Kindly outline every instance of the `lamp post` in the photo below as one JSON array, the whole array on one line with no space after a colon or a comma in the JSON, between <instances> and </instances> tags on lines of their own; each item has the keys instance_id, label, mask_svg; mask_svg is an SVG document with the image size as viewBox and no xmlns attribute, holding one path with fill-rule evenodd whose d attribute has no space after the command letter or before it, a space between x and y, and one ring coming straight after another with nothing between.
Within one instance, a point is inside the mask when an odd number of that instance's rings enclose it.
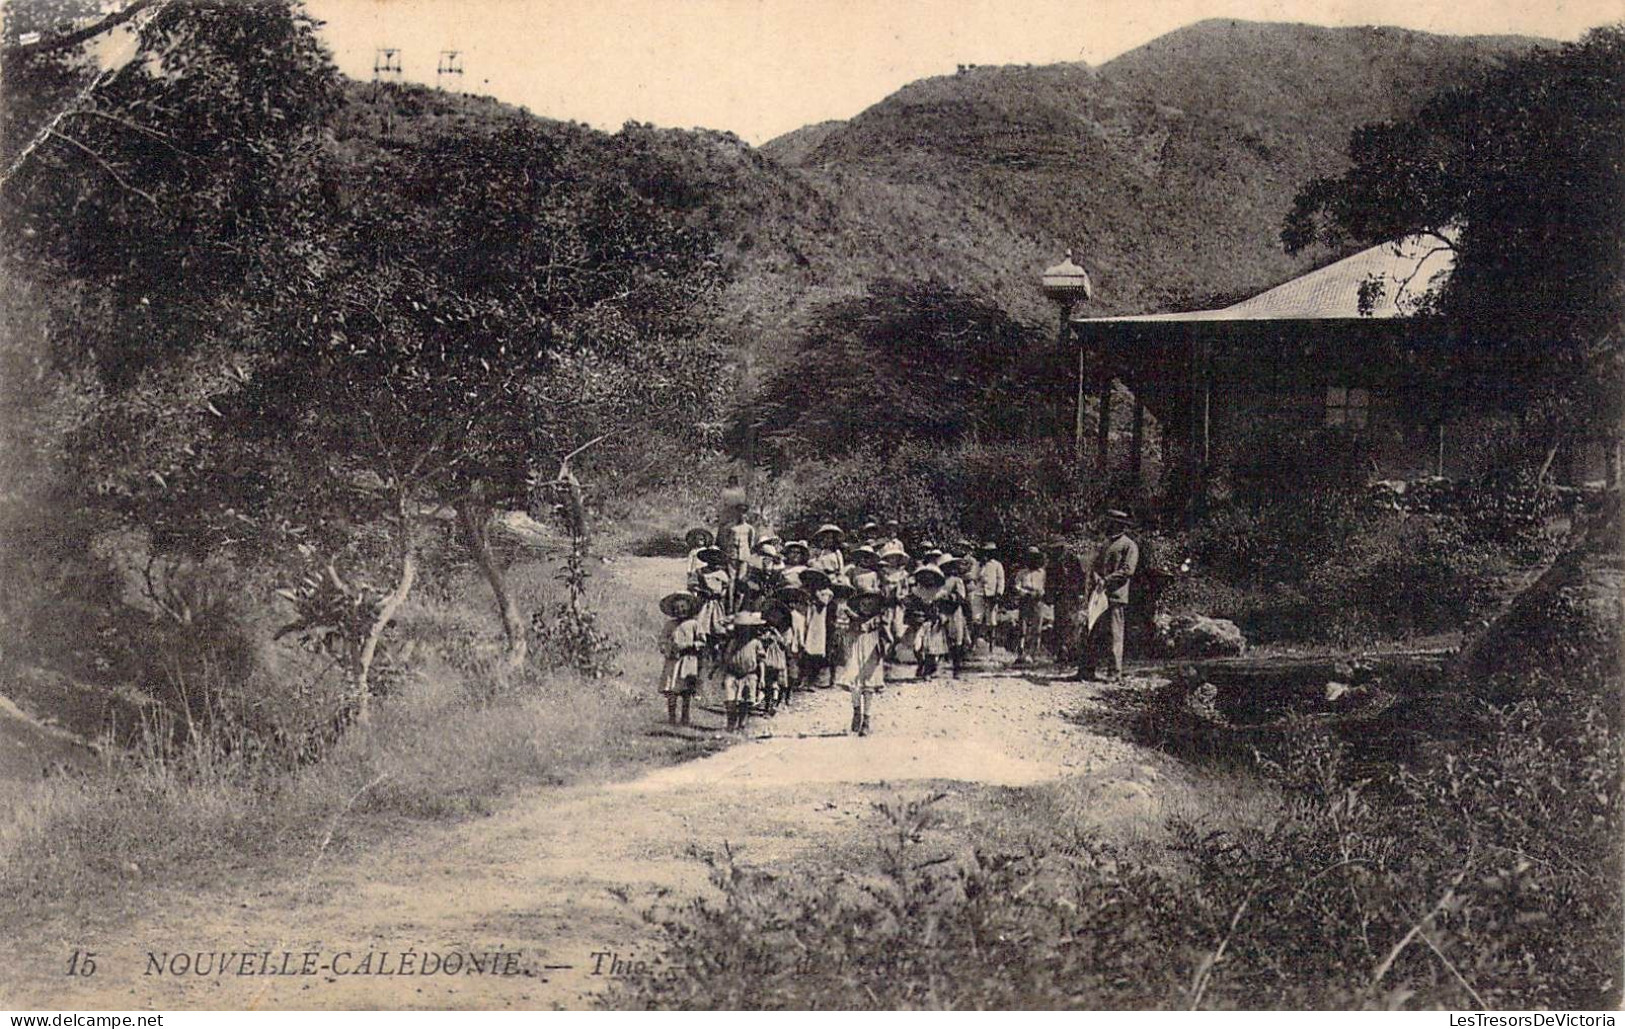
<instances>
[{"instance_id":1,"label":"lamp post","mask_svg":"<svg viewBox=\"0 0 1625 1029\"><path fill-rule=\"evenodd\" d=\"M1067 341L1073 308L1078 302L1086 302L1092 299L1092 287L1087 272L1073 261L1073 252L1069 247L1063 261L1046 269L1041 277L1042 287L1046 295L1058 305L1060 316L1057 345L1064 347ZM1078 347L1078 365L1075 410L1075 456L1080 465L1083 459L1084 437L1084 403L1087 383L1086 350L1081 342Z\"/></svg>"}]
</instances>

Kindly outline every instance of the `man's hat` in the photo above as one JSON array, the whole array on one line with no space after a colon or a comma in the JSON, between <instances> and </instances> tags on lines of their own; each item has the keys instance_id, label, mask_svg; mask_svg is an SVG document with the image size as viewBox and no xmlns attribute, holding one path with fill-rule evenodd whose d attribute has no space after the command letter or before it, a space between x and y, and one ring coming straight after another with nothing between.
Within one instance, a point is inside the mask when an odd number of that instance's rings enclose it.
<instances>
[{"instance_id":1,"label":"man's hat","mask_svg":"<svg viewBox=\"0 0 1625 1029\"><path fill-rule=\"evenodd\" d=\"M886 520L882 523L884 527L888 528L895 527L900 527L900 521L894 518L891 518Z\"/></svg>"},{"instance_id":2,"label":"man's hat","mask_svg":"<svg viewBox=\"0 0 1625 1029\"><path fill-rule=\"evenodd\" d=\"M765 624L761 614L753 611L742 611L733 616L732 627L736 630L760 627Z\"/></svg>"},{"instance_id":3,"label":"man's hat","mask_svg":"<svg viewBox=\"0 0 1625 1029\"><path fill-rule=\"evenodd\" d=\"M927 547L922 552L920 558L922 564L937 564L944 552L934 547Z\"/></svg>"},{"instance_id":4,"label":"man's hat","mask_svg":"<svg viewBox=\"0 0 1625 1029\"><path fill-rule=\"evenodd\" d=\"M924 564L914 572L915 579L919 584L934 587L942 585L946 580L942 570L931 564Z\"/></svg>"},{"instance_id":5,"label":"man's hat","mask_svg":"<svg viewBox=\"0 0 1625 1029\"><path fill-rule=\"evenodd\" d=\"M758 553L770 556L777 557L781 556L781 552L779 546L771 540L759 542L756 548Z\"/></svg>"},{"instance_id":6,"label":"man's hat","mask_svg":"<svg viewBox=\"0 0 1625 1029\"><path fill-rule=\"evenodd\" d=\"M777 591L775 595L777 600L787 605L794 606L804 605L810 601L811 597L805 588L798 586L785 586Z\"/></svg>"},{"instance_id":7,"label":"man's hat","mask_svg":"<svg viewBox=\"0 0 1625 1029\"><path fill-rule=\"evenodd\" d=\"M704 528L698 527L688 531L684 538L686 544L691 551L712 545L714 541L714 537L710 531Z\"/></svg>"},{"instance_id":8,"label":"man's hat","mask_svg":"<svg viewBox=\"0 0 1625 1029\"><path fill-rule=\"evenodd\" d=\"M827 523L820 526L813 535L814 541L827 534L833 534L839 539L845 539L845 531L838 526L832 523Z\"/></svg>"},{"instance_id":9,"label":"man's hat","mask_svg":"<svg viewBox=\"0 0 1625 1029\"><path fill-rule=\"evenodd\" d=\"M801 553L803 560L810 554L810 547L807 541L803 540L792 540L784 543L783 548L784 553L787 559L792 551L798 551Z\"/></svg>"},{"instance_id":10,"label":"man's hat","mask_svg":"<svg viewBox=\"0 0 1625 1029\"><path fill-rule=\"evenodd\" d=\"M831 584L831 580L827 573L819 569L808 568L800 573L800 586L810 592L815 592L821 589L828 588Z\"/></svg>"},{"instance_id":11,"label":"man's hat","mask_svg":"<svg viewBox=\"0 0 1625 1029\"><path fill-rule=\"evenodd\" d=\"M695 555L698 560L707 564L723 564L726 560L724 552L715 546L706 546L699 549Z\"/></svg>"},{"instance_id":12,"label":"man's hat","mask_svg":"<svg viewBox=\"0 0 1625 1029\"><path fill-rule=\"evenodd\" d=\"M881 525L874 521L868 521L862 527L860 532L865 535L871 535L877 533L881 530Z\"/></svg>"},{"instance_id":13,"label":"man's hat","mask_svg":"<svg viewBox=\"0 0 1625 1029\"><path fill-rule=\"evenodd\" d=\"M979 550L982 552L995 552L999 549L997 544L991 541L981 543Z\"/></svg>"},{"instance_id":14,"label":"man's hat","mask_svg":"<svg viewBox=\"0 0 1625 1029\"><path fill-rule=\"evenodd\" d=\"M700 601L690 593L682 592L669 594L661 599L659 603L660 610L669 617L679 619L689 618L699 610Z\"/></svg>"},{"instance_id":15,"label":"man's hat","mask_svg":"<svg viewBox=\"0 0 1625 1029\"><path fill-rule=\"evenodd\" d=\"M759 538L756 544L756 548L760 550L767 545L782 546L783 542L782 537L773 533L769 533Z\"/></svg>"},{"instance_id":16,"label":"man's hat","mask_svg":"<svg viewBox=\"0 0 1625 1029\"><path fill-rule=\"evenodd\" d=\"M831 577L829 587L837 600L852 596L856 591L850 582L844 577Z\"/></svg>"},{"instance_id":17,"label":"man's hat","mask_svg":"<svg viewBox=\"0 0 1625 1029\"><path fill-rule=\"evenodd\" d=\"M852 555L853 562L866 567L878 563L880 555L870 545L864 545L857 548Z\"/></svg>"},{"instance_id":18,"label":"man's hat","mask_svg":"<svg viewBox=\"0 0 1625 1029\"><path fill-rule=\"evenodd\" d=\"M881 594L873 592L863 592L855 595L848 602L849 608L860 618L867 619L879 614L886 606L886 600Z\"/></svg>"},{"instance_id":19,"label":"man's hat","mask_svg":"<svg viewBox=\"0 0 1625 1029\"><path fill-rule=\"evenodd\" d=\"M1103 515L1104 519L1109 522L1117 522L1125 524L1129 524L1132 520L1130 516L1127 512L1120 509L1107 509Z\"/></svg>"},{"instance_id":20,"label":"man's hat","mask_svg":"<svg viewBox=\"0 0 1625 1029\"><path fill-rule=\"evenodd\" d=\"M906 562L908 558L906 550L899 544L894 541L883 546L878 555L881 560L896 566Z\"/></svg>"},{"instance_id":21,"label":"man's hat","mask_svg":"<svg viewBox=\"0 0 1625 1029\"><path fill-rule=\"evenodd\" d=\"M968 571L972 562L968 556L964 557L950 556L938 565L942 570L950 574L962 574Z\"/></svg>"}]
</instances>

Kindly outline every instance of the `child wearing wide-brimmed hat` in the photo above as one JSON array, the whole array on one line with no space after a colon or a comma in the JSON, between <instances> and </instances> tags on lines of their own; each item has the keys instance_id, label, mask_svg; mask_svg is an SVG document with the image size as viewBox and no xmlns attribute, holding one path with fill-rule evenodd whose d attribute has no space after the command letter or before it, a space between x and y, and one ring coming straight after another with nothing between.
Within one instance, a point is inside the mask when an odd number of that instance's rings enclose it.
<instances>
[{"instance_id":1,"label":"child wearing wide-brimmed hat","mask_svg":"<svg viewBox=\"0 0 1625 1029\"><path fill-rule=\"evenodd\" d=\"M831 578L819 569L809 568L800 574L800 586L807 598L803 609L804 623L800 644L799 683L802 689L825 688L830 674L830 649L829 627L830 607L835 601Z\"/></svg>"},{"instance_id":2,"label":"child wearing wide-brimmed hat","mask_svg":"<svg viewBox=\"0 0 1625 1029\"><path fill-rule=\"evenodd\" d=\"M780 704L788 700L789 691L788 664L792 619L789 607L778 599L769 599L764 603L760 613L764 623L760 633L764 649L763 678L761 688L761 703L764 716L774 716Z\"/></svg>"},{"instance_id":3,"label":"child wearing wide-brimmed hat","mask_svg":"<svg viewBox=\"0 0 1625 1029\"><path fill-rule=\"evenodd\" d=\"M926 680L934 679L941 659L949 653L945 622L942 609L937 602L942 599L946 577L935 563L923 563L914 571L913 584L905 603L906 607L905 616L911 627L909 645L915 656L917 677Z\"/></svg>"},{"instance_id":4,"label":"child wearing wide-brimmed hat","mask_svg":"<svg viewBox=\"0 0 1625 1029\"><path fill-rule=\"evenodd\" d=\"M669 724L687 726L690 722L690 702L697 689L700 671L699 662L702 643L697 616L700 608L700 601L690 593L673 593L660 600L659 608L669 618L664 635L665 662L660 683L660 691L666 698Z\"/></svg>"},{"instance_id":5,"label":"child wearing wide-brimmed hat","mask_svg":"<svg viewBox=\"0 0 1625 1029\"><path fill-rule=\"evenodd\" d=\"M900 543L893 541L887 543L879 552L881 563L880 576L880 591L887 604L885 616L890 642L888 660L895 662L898 656L897 651L899 645L905 638L906 627L903 606L909 588L910 574L907 567L910 558Z\"/></svg>"},{"instance_id":6,"label":"child wearing wide-brimmed hat","mask_svg":"<svg viewBox=\"0 0 1625 1029\"><path fill-rule=\"evenodd\" d=\"M698 618L702 638L709 643L719 643L727 634L726 605L731 586L731 576L726 567L726 557L720 549L713 545L697 549L695 556L700 565L696 582L691 588L700 603Z\"/></svg>"},{"instance_id":7,"label":"child wearing wide-brimmed hat","mask_svg":"<svg viewBox=\"0 0 1625 1029\"><path fill-rule=\"evenodd\" d=\"M969 558L950 555L938 565L946 576L938 606L943 616L944 629L953 676L957 678L962 674L971 646L969 614L969 592L966 579L972 562Z\"/></svg>"},{"instance_id":8,"label":"child wearing wide-brimmed hat","mask_svg":"<svg viewBox=\"0 0 1625 1029\"><path fill-rule=\"evenodd\" d=\"M714 545L714 535L706 528L693 528L685 536L685 544L688 549L687 574L687 584L691 590L699 584L699 577L703 564L699 556L701 550Z\"/></svg>"},{"instance_id":9,"label":"child wearing wide-brimmed hat","mask_svg":"<svg viewBox=\"0 0 1625 1029\"><path fill-rule=\"evenodd\" d=\"M757 692L761 687L766 659L766 648L759 635L765 623L758 612L745 611L733 616L730 636L722 664L724 696L728 731L742 731Z\"/></svg>"},{"instance_id":10,"label":"child wearing wide-brimmed hat","mask_svg":"<svg viewBox=\"0 0 1625 1029\"><path fill-rule=\"evenodd\" d=\"M860 592L849 597L845 602L841 627L843 658L835 681L850 692L853 706L851 733L865 736L870 732L872 698L885 685L885 658L890 642L886 618L887 602L879 592Z\"/></svg>"},{"instance_id":11,"label":"child wearing wide-brimmed hat","mask_svg":"<svg viewBox=\"0 0 1625 1029\"><path fill-rule=\"evenodd\" d=\"M814 552L808 565L831 576L837 576L844 573L846 564L841 548L846 533L839 526L832 523L827 523L820 526L812 537Z\"/></svg>"},{"instance_id":12,"label":"child wearing wide-brimmed hat","mask_svg":"<svg viewBox=\"0 0 1625 1029\"><path fill-rule=\"evenodd\" d=\"M850 582L856 592L878 592L880 588L880 571L881 563L879 555L874 547L866 544L857 548L852 555L852 563L848 570Z\"/></svg>"}]
</instances>

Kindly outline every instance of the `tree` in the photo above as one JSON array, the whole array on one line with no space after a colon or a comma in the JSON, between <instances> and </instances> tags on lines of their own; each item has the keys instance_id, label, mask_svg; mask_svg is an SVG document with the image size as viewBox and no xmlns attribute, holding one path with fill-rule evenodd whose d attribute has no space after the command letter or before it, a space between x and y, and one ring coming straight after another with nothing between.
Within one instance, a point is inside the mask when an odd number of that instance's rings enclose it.
<instances>
[{"instance_id":1,"label":"tree","mask_svg":"<svg viewBox=\"0 0 1625 1029\"><path fill-rule=\"evenodd\" d=\"M909 438L948 442L979 431L996 438L1015 434L1025 427L1023 415L1045 386L1028 358L1050 356L1040 352L1041 335L1014 321L996 307L938 284L883 281L871 287L867 295L827 304L797 343L795 357L768 376L760 391L742 409L732 430L736 449L752 431L782 465L796 458L848 453L867 444L893 444Z\"/></svg>"},{"instance_id":2,"label":"tree","mask_svg":"<svg viewBox=\"0 0 1625 1029\"><path fill-rule=\"evenodd\" d=\"M1625 74L1625 27L1596 28L1580 42L1519 57L1470 87L1452 89L1432 98L1409 120L1364 126L1351 136L1351 169L1340 177L1312 181L1300 192L1282 230L1283 243L1293 252L1315 243L1369 245L1421 232L1455 254L1455 272L1426 298L1424 314L1458 339L1458 366L1438 375L1439 405L1496 403L1522 412L1531 424L1544 426L1543 462L1567 439L1619 428L1623 392L1620 328L1625 322Z\"/></svg>"}]
</instances>

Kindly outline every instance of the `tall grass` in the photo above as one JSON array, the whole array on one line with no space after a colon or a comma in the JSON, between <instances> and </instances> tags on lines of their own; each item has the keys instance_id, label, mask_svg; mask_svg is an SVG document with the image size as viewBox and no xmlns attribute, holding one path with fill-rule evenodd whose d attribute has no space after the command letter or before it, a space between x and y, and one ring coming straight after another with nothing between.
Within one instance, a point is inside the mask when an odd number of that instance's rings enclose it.
<instances>
[{"instance_id":1,"label":"tall grass","mask_svg":"<svg viewBox=\"0 0 1625 1029\"><path fill-rule=\"evenodd\" d=\"M341 824L337 843L402 818L440 820L487 812L504 796L527 787L568 782L632 761L667 761L704 748L703 744L649 735L646 728L657 718L652 640L659 621L644 594L618 588L597 573L590 594L608 632L628 646L623 676L588 682L570 671L505 673L498 668L501 645L484 596L476 588L417 598L403 615L395 646L401 657L368 726L350 728L311 760L292 743L255 734L242 719L181 726L178 732L154 725L130 748L108 747L100 770L53 776L0 795L0 913L19 922L71 899L84 906L133 882L182 884L207 879L230 867L269 867L308 859L334 824ZM550 566L527 562L512 569L516 589L531 602L555 589ZM244 684L193 681L186 689L237 697ZM311 695L311 687L268 682L291 695Z\"/></svg>"}]
</instances>

